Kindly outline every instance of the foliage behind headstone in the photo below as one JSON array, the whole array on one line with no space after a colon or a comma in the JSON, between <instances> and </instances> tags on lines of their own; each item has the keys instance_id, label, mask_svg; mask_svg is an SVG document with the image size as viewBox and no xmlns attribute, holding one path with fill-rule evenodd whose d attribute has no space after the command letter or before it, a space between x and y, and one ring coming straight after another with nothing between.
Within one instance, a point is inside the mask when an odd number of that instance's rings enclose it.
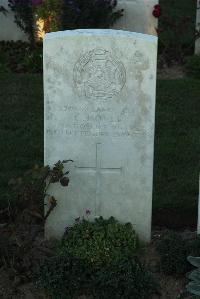
<instances>
[{"instance_id":1,"label":"foliage behind headstone","mask_svg":"<svg viewBox=\"0 0 200 299\"><path fill-rule=\"evenodd\" d=\"M28 35L29 41L33 44L38 30L42 30L37 28L36 20L42 21L44 24L43 31L48 32L70 29L89 28L108 28L115 23L115 21L123 15L123 10L115 10L117 4L116 0L78 0L70 1L66 0L9 0L9 5L15 16L15 23Z\"/></svg>"},{"instance_id":2,"label":"foliage behind headstone","mask_svg":"<svg viewBox=\"0 0 200 299\"><path fill-rule=\"evenodd\" d=\"M159 27L158 31L159 39L159 51L160 55L159 60L160 65L169 65L173 63L178 63L183 62L185 56L192 55L194 51L195 37L196 39L195 32L196 6L196 0L184 0L180 1L170 0L167 1L163 0L159 0L162 10L162 14L159 20Z\"/></svg>"},{"instance_id":3,"label":"foliage behind headstone","mask_svg":"<svg viewBox=\"0 0 200 299\"><path fill-rule=\"evenodd\" d=\"M34 22L33 7L32 0L8 0L9 6L14 13L15 17L15 22L18 26L20 28L28 35L29 42L32 44L34 43L34 29L35 27Z\"/></svg>"}]
</instances>

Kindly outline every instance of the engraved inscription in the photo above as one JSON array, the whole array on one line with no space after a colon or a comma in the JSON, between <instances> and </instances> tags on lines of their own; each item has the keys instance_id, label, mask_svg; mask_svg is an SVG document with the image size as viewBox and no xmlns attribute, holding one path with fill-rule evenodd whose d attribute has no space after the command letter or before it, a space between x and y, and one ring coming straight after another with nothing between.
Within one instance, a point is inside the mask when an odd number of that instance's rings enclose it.
<instances>
[{"instance_id":1,"label":"engraved inscription","mask_svg":"<svg viewBox=\"0 0 200 299\"><path fill-rule=\"evenodd\" d=\"M120 62L108 51L104 49L95 49L88 52L81 57L80 58L75 65L74 70L74 82L75 88L80 96L84 96L88 98L99 99L107 100L118 94L122 89L126 81L126 73L124 65Z\"/></svg>"},{"instance_id":2,"label":"engraved inscription","mask_svg":"<svg viewBox=\"0 0 200 299\"><path fill-rule=\"evenodd\" d=\"M59 110L59 116L63 115L63 119L67 120L62 127L47 128L47 134L50 136L66 136L74 138L75 137L108 137L112 138L125 137L132 137L139 134L146 134L145 130L142 126L137 126L129 116L133 114L133 111L126 106L125 106L114 114L111 107L106 105L103 107L96 107L90 108L86 105L77 106L72 104L61 106L57 105L54 110L55 115Z\"/></svg>"}]
</instances>

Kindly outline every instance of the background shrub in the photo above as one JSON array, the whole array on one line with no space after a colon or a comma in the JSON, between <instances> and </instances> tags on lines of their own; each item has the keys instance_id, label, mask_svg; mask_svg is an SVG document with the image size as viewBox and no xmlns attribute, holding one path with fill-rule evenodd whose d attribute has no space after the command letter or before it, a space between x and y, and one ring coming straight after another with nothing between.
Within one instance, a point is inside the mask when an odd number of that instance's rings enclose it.
<instances>
[{"instance_id":1,"label":"background shrub","mask_svg":"<svg viewBox=\"0 0 200 299\"><path fill-rule=\"evenodd\" d=\"M133 257L138 247L138 239L134 230L130 223L122 224L116 220L112 217L107 220L105 220L101 217L92 222L84 220L75 224L74 226L67 229L63 239L60 251L65 254L70 254L86 261L91 264L96 266L100 266L104 264L108 264L114 260L121 260L124 256L129 257Z\"/></svg>"},{"instance_id":2,"label":"background shrub","mask_svg":"<svg viewBox=\"0 0 200 299\"><path fill-rule=\"evenodd\" d=\"M41 3L39 5L35 6L35 15L36 19L42 19L44 22L44 28L43 28L45 32L54 32L60 30L61 30L61 16L62 10L63 4L62 6L63 1L59 0L44 0L46 1L41 1Z\"/></svg>"},{"instance_id":3,"label":"background shrub","mask_svg":"<svg viewBox=\"0 0 200 299\"><path fill-rule=\"evenodd\" d=\"M161 66L166 64L169 65L175 62L182 63L185 56L191 55L194 53L195 35L196 4L196 0L190 0L192 1L184 0L179 1L169 0L159 0L162 10L162 14L159 20L159 31L158 29L159 37L159 63Z\"/></svg>"},{"instance_id":4,"label":"background shrub","mask_svg":"<svg viewBox=\"0 0 200 299\"><path fill-rule=\"evenodd\" d=\"M28 36L30 42L34 44L38 29L36 25L36 20L42 20L44 23L44 31L49 32L69 29L90 28L109 28L119 18L123 15L123 10L115 10L118 1L108 0L104 1L100 0L75 0L71 1L67 0L44 0L46 1L38 0L9 0L9 5L15 16L15 22Z\"/></svg>"},{"instance_id":5,"label":"background shrub","mask_svg":"<svg viewBox=\"0 0 200 299\"><path fill-rule=\"evenodd\" d=\"M123 10L114 10L117 5L117 1L109 0L106 1L102 0L76 0L72 1L64 0L63 10L61 15L62 21L62 27L63 29L98 28L108 28L115 23L117 19L123 15Z\"/></svg>"},{"instance_id":6,"label":"background shrub","mask_svg":"<svg viewBox=\"0 0 200 299\"><path fill-rule=\"evenodd\" d=\"M28 35L29 41L32 45L34 42L34 35L35 27L34 22L33 5L32 0L8 0L9 6L14 13L15 18L15 22L19 28L20 28Z\"/></svg>"},{"instance_id":7,"label":"background shrub","mask_svg":"<svg viewBox=\"0 0 200 299\"><path fill-rule=\"evenodd\" d=\"M11 41L1 41L0 44L0 72L4 72L5 69L7 71L5 72L26 73L42 73L43 67L42 62L43 58L42 49L42 44L38 43L33 46L26 42L18 41L17 42Z\"/></svg>"}]
</instances>

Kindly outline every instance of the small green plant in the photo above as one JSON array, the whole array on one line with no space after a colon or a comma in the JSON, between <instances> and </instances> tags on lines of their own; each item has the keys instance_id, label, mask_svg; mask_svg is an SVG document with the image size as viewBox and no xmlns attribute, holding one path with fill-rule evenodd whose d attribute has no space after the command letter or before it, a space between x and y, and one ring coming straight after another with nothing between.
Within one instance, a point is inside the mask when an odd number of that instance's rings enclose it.
<instances>
[{"instance_id":1,"label":"small green plant","mask_svg":"<svg viewBox=\"0 0 200 299\"><path fill-rule=\"evenodd\" d=\"M198 257L188 256L187 261L193 266L198 268L190 272L187 276L188 277L190 281L186 287L188 292L194 295L194 296L188 298L195 299L199 299L200 297L200 257Z\"/></svg>"},{"instance_id":2,"label":"small green plant","mask_svg":"<svg viewBox=\"0 0 200 299\"><path fill-rule=\"evenodd\" d=\"M62 241L61 249L60 249L63 254L72 254L78 258L82 259L93 265L97 267L107 264L114 260L121 260L125 256L129 257L133 257L138 247L138 239L136 234L131 224L130 223L122 224L112 217L107 220L105 220L101 217L92 222L84 219L81 221L77 221L74 226L67 228L66 232Z\"/></svg>"},{"instance_id":3,"label":"small green plant","mask_svg":"<svg viewBox=\"0 0 200 299\"><path fill-rule=\"evenodd\" d=\"M76 219L76 223L71 227L67 228L64 237L56 251L56 256L49 259L41 266L39 273L39 283L53 299L75 299L81 296L87 296L96 299L132 299L150 299L156 291L157 293L158 285L150 274L139 261L136 255L136 250L138 246L138 240L131 224L122 224L112 217L106 220L101 217L92 222L84 219L81 222L80 219ZM86 214L91 214L87 209Z\"/></svg>"},{"instance_id":4,"label":"small green plant","mask_svg":"<svg viewBox=\"0 0 200 299\"><path fill-rule=\"evenodd\" d=\"M194 55L192 56L191 56L186 59L184 67L185 69L186 74L194 78L195 78L199 79L200 77L200 55Z\"/></svg>"}]
</instances>

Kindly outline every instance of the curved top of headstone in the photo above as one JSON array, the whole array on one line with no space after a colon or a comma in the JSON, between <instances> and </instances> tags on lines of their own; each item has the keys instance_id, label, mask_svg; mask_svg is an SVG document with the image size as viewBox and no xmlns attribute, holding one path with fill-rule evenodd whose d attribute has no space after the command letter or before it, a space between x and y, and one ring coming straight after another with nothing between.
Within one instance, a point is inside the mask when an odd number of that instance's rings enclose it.
<instances>
[{"instance_id":1,"label":"curved top of headstone","mask_svg":"<svg viewBox=\"0 0 200 299\"><path fill-rule=\"evenodd\" d=\"M133 38L142 39L151 42L156 42L158 38L156 36L145 34L134 32L126 31L122 30L106 29L78 29L76 30L69 30L54 32L49 33L45 34L45 35L44 39L61 38L69 36L81 35L85 35L108 36L114 36L129 37Z\"/></svg>"}]
</instances>

